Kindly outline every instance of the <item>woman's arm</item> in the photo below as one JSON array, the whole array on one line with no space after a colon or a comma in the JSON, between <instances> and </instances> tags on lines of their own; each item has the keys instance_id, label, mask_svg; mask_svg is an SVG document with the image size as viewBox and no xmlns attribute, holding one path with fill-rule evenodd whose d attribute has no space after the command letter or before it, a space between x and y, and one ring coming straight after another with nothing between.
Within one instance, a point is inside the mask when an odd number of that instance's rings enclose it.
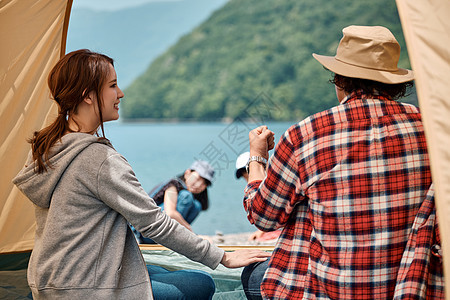
<instances>
[{"instance_id":1,"label":"woman's arm","mask_svg":"<svg viewBox=\"0 0 450 300\"><path fill-rule=\"evenodd\" d=\"M225 252L222 259L220 263L224 265L225 267L230 268L237 268L246 266L252 263L261 262L267 260L271 255L271 253L265 252L261 250L257 249L241 249L231 252Z\"/></svg>"},{"instance_id":2,"label":"woman's arm","mask_svg":"<svg viewBox=\"0 0 450 300\"><path fill-rule=\"evenodd\" d=\"M165 191L164 196L164 210L166 214L191 231L192 231L192 227L190 225L176 209L177 205L178 192L175 186L171 186Z\"/></svg>"},{"instance_id":3,"label":"woman's arm","mask_svg":"<svg viewBox=\"0 0 450 300\"><path fill-rule=\"evenodd\" d=\"M146 237L150 238L160 244L193 260L201 263L213 269L220 263L229 268L240 267L255 261L265 260L270 254L259 250L249 249L226 253L221 249L191 232L164 213L148 195L137 180L131 167L125 159L114 151L114 155L109 155L103 162L97 173L97 190L98 198L129 221L134 227ZM99 146L96 153L100 152L105 149Z\"/></svg>"}]
</instances>

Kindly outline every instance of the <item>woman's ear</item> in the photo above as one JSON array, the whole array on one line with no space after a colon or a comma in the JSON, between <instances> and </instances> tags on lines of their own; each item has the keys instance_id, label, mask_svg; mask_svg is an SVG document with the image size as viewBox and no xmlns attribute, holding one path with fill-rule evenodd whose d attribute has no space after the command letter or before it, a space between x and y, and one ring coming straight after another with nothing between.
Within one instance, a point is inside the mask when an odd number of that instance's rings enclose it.
<instances>
[{"instance_id":1,"label":"woman's ear","mask_svg":"<svg viewBox=\"0 0 450 300\"><path fill-rule=\"evenodd\" d=\"M184 173L184 179L187 180L187 179L192 172L190 169L186 169Z\"/></svg>"},{"instance_id":2,"label":"woman's ear","mask_svg":"<svg viewBox=\"0 0 450 300\"><path fill-rule=\"evenodd\" d=\"M83 100L86 104L93 105L94 103L94 92L92 91L86 95Z\"/></svg>"}]
</instances>

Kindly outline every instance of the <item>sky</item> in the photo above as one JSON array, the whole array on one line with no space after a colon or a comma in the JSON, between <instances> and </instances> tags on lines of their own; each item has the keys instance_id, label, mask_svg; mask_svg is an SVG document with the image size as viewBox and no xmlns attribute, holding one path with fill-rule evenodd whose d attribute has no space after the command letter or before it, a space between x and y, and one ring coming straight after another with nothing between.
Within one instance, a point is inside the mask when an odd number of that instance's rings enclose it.
<instances>
[{"instance_id":1,"label":"sky","mask_svg":"<svg viewBox=\"0 0 450 300\"><path fill-rule=\"evenodd\" d=\"M146 3L155 2L165 2L182 1L186 0L73 0L72 8L89 8L95 10L105 10L112 11L119 10L125 8L138 6Z\"/></svg>"}]
</instances>

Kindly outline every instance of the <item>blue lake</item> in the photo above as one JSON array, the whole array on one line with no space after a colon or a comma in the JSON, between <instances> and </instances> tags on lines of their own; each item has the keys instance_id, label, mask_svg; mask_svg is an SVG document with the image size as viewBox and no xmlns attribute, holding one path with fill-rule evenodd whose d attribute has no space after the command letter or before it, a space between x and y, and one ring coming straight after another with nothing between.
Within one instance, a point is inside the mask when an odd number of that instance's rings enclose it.
<instances>
[{"instance_id":1,"label":"blue lake","mask_svg":"<svg viewBox=\"0 0 450 300\"><path fill-rule=\"evenodd\" d=\"M250 232L256 230L248 221L242 204L243 192L246 184L244 179L236 180L235 175L235 160L239 154L248 150L248 131L259 125L242 121L235 121L230 123L131 123L111 122L105 124L105 134L117 150L128 160L145 190L149 191L152 187L162 181L184 172L195 159L207 160L215 167L216 173L213 184L208 190L210 202L210 206L208 210L202 212L192 224L193 230L198 234L213 235L218 231L226 233ZM276 143L284 132L294 122L284 123L277 122L265 124L274 132Z\"/></svg>"}]
</instances>

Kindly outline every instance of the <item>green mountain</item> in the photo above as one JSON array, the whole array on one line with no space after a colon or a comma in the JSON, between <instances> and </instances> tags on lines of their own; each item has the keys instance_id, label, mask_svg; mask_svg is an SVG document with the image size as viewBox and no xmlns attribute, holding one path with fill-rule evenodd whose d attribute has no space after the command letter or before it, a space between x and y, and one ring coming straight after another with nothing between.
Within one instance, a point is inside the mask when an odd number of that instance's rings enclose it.
<instances>
[{"instance_id":1,"label":"green mountain","mask_svg":"<svg viewBox=\"0 0 450 300\"><path fill-rule=\"evenodd\" d=\"M268 113L269 119L280 120L300 120L306 116L337 104L334 88L328 81L331 73L327 71L312 57L312 53L334 55L344 27L351 25L380 25L388 27L394 34L402 47L402 53L399 65L406 68L410 67L395 1L389 0L342 0L338 1L316 0L231 0L191 33L184 36L173 46L155 60L146 71L125 90L125 99L122 106L122 116L126 119L172 119L215 120L225 118L233 119L241 116L244 111L254 108L262 96L276 108L276 113Z\"/></svg>"}]
</instances>

